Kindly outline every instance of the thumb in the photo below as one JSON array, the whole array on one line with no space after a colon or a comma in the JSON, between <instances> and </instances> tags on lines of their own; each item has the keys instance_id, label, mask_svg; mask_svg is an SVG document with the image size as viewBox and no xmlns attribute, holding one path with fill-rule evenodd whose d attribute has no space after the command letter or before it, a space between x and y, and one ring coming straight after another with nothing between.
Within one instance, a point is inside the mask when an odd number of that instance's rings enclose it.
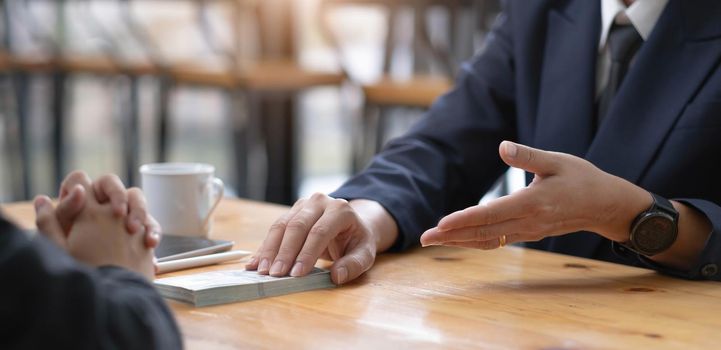
<instances>
[{"instance_id":1,"label":"thumb","mask_svg":"<svg viewBox=\"0 0 721 350\"><path fill-rule=\"evenodd\" d=\"M34 205L36 213L36 225L40 234L41 234L62 248L66 248L66 241L65 234L56 216L55 210L49 198L45 196L37 196L34 201Z\"/></svg>"},{"instance_id":2,"label":"thumb","mask_svg":"<svg viewBox=\"0 0 721 350\"><path fill-rule=\"evenodd\" d=\"M507 165L540 175L553 175L559 170L560 166L559 155L554 152L545 151L508 141L503 141L499 147L499 153L502 159Z\"/></svg>"},{"instance_id":3,"label":"thumb","mask_svg":"<svg viewBox=\"0 0 721 350\"><path fill-rule=\"evenodd\" d=\"M60 199L56 211L56 217L62 228L65 233L69 233L75 220L84 208L86 203L85 188L80 185L75 185L64 198Z\"/></svg>"},{"instance_id":4,"label":"thumb","mask_svg":"<svg viewBox=\"0 0 721 350\"><path fill-rule=\"evenodd\" d=\"M331 269L331 279L335 284L340 285L350 281L358 277L373 266L375 258L375 252L369 247L362 245L351 250L343 257L335 261Z\"/></svg>"}]
</instances>

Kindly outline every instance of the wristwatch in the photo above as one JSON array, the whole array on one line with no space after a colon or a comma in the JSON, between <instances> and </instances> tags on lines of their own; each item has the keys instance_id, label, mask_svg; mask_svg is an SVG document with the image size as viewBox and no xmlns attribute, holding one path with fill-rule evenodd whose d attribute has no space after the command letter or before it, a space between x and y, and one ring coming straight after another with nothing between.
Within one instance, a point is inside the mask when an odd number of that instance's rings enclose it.
<instances>
[{"instance_id":1,"label":"wristwatch","mask_svg":"<svg viewBox=\"0 0 721 350\"><path fill-rule=\"evenodd\" d=\"M629 242L625 242L624 246L640 254L647 256L652 256L660 253L670 248L676 240L678 232L678 213L673 206L670 201L658 195L651 193L653 199L653 203L650 208L638 215L632 223Z\"/></svg>"}]
</instances>

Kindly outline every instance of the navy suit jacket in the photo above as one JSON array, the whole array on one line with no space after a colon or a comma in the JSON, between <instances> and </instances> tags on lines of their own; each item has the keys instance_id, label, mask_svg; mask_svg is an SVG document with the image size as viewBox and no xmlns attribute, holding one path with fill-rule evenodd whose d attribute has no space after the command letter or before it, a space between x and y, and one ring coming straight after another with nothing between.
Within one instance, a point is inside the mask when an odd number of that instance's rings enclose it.
<instances>
[{"instance_id":1,"label":"navy suit jacket","mask_svg":"<svg viewBox=\"0 0 721 350\"><path fill-rule=\"evenodd\" d=\"M119 267L111 266L92 268L75 260L64 251L39 234L34 238L16 228L4 219L0 212L0 279L2 283L0 290L0 316L0 349L182 349L183 345L181 335L171 311L151 283L135 273Z\"/></svg>"},{"instance_id":2,"label":"navy suit jacket","mask_svg":"<svg viewBox=\"0 0 721 350\"><path fill-rule=\"evenodd\" d=\"M423 119L405 135L390 142L363 172L352 178L331 196L346 198L368 198L379 202L394 216L401 234L393 249L399 250L415 245L424 230L434 226L442 216L475 204L507 168L498 155L498 145L504 138L541 149L572 154L588 160L604 171L616 175L667 198L679 200L703 212L713 223L713 231L698 264L690 271L663 271L689 278L719 278L718 267L721 262L721 185L717 179L721 170L721 3L715 0L670 0L652 32L640 49L607 115L597 131L594 127L596 64L601 23L600 1L583 0L507 1L483 50L463 65L453 90L438 100ZM529 243L530 247L579 256L662 269L635 255L615 255L609 241L599 235L581 232Z\"/></svg>"}]
</instances>

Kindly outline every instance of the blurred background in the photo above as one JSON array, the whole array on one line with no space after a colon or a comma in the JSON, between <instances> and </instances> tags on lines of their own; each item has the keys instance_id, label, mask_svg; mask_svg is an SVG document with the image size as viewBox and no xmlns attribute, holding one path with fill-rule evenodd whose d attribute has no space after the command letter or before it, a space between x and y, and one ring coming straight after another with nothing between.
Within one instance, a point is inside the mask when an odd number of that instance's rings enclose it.
<instances>
[{"instance_id":1,"label":"blurred background","mask_svg":"<svg viewBox=\"0 0 721 350\"><path fill-rule=\"evenodd\" d=\"M330 192L356 171L361 170L383 143L407 129L437 97L449 89L461 62L483 48L484 38L500 8L497 0L61 0L3 0L0 7L0 201L25 200L39 193L56 194L60 179L72 169L83 169L93 177L110 172L118 174L127 185L139 185L139 164L166 161L203 162L213 164L234 196L286 204L317 191ZM523 174L514 174L510 181L522 183Z\"/></svg>"}]
</instances>

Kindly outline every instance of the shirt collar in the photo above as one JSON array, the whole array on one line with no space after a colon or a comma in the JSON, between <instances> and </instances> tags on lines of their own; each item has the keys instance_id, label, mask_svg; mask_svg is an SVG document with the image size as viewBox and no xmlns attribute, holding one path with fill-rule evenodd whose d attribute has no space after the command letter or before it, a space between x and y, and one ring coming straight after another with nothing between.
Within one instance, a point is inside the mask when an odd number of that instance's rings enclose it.
<instances>
[{"instance_id":1,"label":"shirt collar","mask_svg":"<svg viewBox=\"0 0 721 350\"><path fill-rule=\"evenodd\" d=\"M668 1L669 0L637 0L627 8L622 0L601 0L602 24L602 28L599 46L599 50L604 50L610 29L616 18L619 13L623 14L619 18L619 22L627 21L631 23L639 33L643 40L646 40L652 31Z\"/></svg>"}]
</instances>

